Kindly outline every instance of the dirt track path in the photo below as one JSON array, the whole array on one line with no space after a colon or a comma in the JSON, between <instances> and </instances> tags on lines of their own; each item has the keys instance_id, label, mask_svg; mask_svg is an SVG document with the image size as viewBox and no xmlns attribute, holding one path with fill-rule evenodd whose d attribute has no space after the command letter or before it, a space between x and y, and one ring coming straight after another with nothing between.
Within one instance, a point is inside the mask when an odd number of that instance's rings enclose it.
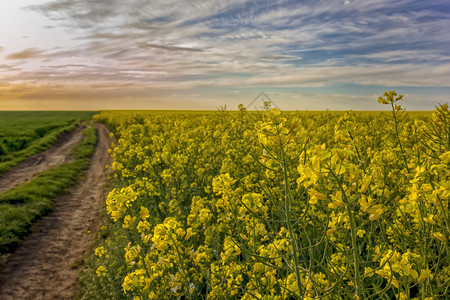
<instances>
[{"instance_id":1,"label":"dirt track path","mask_svg":"<svg viewBox=\"0 0 450 300\"><path fill-rule=\"evenodd\" d=\"M98 134L98 144L87 173L87 177L85 181L71 189L71 193L60 198L56 202L54 211L48 216L43 219L35 226L32 234L25 240L23 244L10 258L0 273L0 299L4 300L29 299L72 299L76 293L78 285L77 278L79 262L92 248L94 240L93 234L87 234L88 231L96 232L98 228L99 218L104 198L104 188L107 178L104 165L111 163L111 159L107 151L111 144L106 126L100 124L96 125Z\"/></svg>"},{"instance_id":2,"label":"dirt track path","mask_svg":"<svg viewBox=\"0 0 450 300\"><path fill-rule=\"evenodd\" d=\"M76 145L84 139L83 130L87 127L83 126L79 126L75 131L68 133L64 133L58 140L54 146L40 153L34 155L30 157L11 170L1 175L0 176L0 193L1 193L19 184L26 182L38 173L42 172L51 167L59 165L72 159L69 154Z\"/></svg>"}]
</instances>

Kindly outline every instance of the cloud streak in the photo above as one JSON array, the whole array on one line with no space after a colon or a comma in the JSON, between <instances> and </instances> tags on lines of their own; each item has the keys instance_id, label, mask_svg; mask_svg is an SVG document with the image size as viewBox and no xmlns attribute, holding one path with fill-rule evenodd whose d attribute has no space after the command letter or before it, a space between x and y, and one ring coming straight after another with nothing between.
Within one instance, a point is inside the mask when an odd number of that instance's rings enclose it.
<instances>
[{"instance_id":1,"label":"cloud streak","mask_svg":"<svg viewBox=\"0 0 450 300\"><path fill-rule=\"evenodd\" d=\"M28 48L21 51L9 54L5 58L9 60L27 59L38 58L43 57L44 52L36 48Z\"/></svg>"},{"instance_id":2,"label":"cloud streak","mask_svg":"<svg viewBox=\"0 0 450 300\"><path fill-rule=\"evenodd\" d=\"M136 44L141 48L150 48L163 50L168 51L180 51L185 52L183 51L194 52L203 52L203 50L202 49L187 47L175 46L167 45L147 44Z\"/></svg>"}]
</instances>

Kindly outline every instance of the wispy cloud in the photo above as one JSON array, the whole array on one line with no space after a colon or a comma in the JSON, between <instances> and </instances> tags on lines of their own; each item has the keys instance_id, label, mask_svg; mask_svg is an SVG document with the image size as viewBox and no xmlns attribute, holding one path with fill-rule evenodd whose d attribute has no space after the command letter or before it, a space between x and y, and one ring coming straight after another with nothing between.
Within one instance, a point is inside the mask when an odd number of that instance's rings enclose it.
<instances>
[{"instance_id":1,"label":"wispy cloud","mask_svg":"<svg viewBox=\"0 0 450 300\"><path fill-rule=\"evenodd\" d=\"M18 52L16 52L8 55L4 58L11 60L23 59L27 59L43 57L44 51L40 50L36 48L28 48Z\"/></svg>"}]
</instances>

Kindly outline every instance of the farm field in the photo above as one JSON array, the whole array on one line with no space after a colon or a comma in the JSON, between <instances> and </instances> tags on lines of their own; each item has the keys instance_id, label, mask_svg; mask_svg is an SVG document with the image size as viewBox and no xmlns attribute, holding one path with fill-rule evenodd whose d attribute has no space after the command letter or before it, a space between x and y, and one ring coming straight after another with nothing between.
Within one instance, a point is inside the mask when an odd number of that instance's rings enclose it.
<instances>
[{"instance_id":1,"label":"farm field","mask_svg":"<svg viewBox=\"0 0 450 300\"><path fill-rule=\"evenodd\" d=\"M241 300L450 300L449 212L450 188L450 41L448 37L450 0L365 1L134 0L114 1L23 0L2 2L0 19L0 300L32 299L97 300L111 299L150 300Z\"/></svg>"},{"instance_id":2,"label":"farm field","mask_svg":"<svg viewBox=\"0 0 450 300\"><path fill-rule=\"evenodd\" d=\"M44 150L53 145L61 134L75 130L77 124L83 120L89 119L95 112L48 112L4 111L0 112L0 174L4 173L28 157Z\"/></svg>"},{"instance_id":3,"label":"farm field","mask_svg":"<svg viewBox=\"0 0 450 300\"><path fill-rule=\"evenodd\" d=\"M98 232L99 244L87 262L88 269L82 277L82 299L276 299L445 299L450 284L448 202L450 194L449 172L450 160L450 119L447 105L442 105L432 113L418 112L407 114L398 104L396 94L386 94L378 101L393 108L390 112L282 112L276 109L259 112L241 111L199 112L167 112L103 111L93 119L107 124L118 141L113 147L111 190L106 201L106 213L110 221Z\"/></svg>"}]
</instances>

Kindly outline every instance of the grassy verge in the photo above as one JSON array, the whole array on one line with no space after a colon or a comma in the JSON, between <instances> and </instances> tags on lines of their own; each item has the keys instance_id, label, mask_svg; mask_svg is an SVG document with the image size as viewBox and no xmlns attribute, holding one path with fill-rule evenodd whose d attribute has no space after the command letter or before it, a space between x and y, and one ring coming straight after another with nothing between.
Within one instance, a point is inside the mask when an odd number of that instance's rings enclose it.
<instances>
[{"instance_id":1,"label":"grassy verge","mask_svg":"<svg viewBox=\"0 0 450 300\"><path fill-rule=\"evenodd\" d=\"M31 181L18 186L4 193L0 194L0 255L5 255L9 253L19 245L23 239L29 232L31 226L36 220L49 213L52 209L54 200L59 196L68 192L69 187L78 182L89 165L89 158L94 152L97 140L95 127L92 126L84 131L86 138L73 150L72 155L77 159L73 162L68 163L46 170L35 177Z\"/></svg>"}]
</instances>

